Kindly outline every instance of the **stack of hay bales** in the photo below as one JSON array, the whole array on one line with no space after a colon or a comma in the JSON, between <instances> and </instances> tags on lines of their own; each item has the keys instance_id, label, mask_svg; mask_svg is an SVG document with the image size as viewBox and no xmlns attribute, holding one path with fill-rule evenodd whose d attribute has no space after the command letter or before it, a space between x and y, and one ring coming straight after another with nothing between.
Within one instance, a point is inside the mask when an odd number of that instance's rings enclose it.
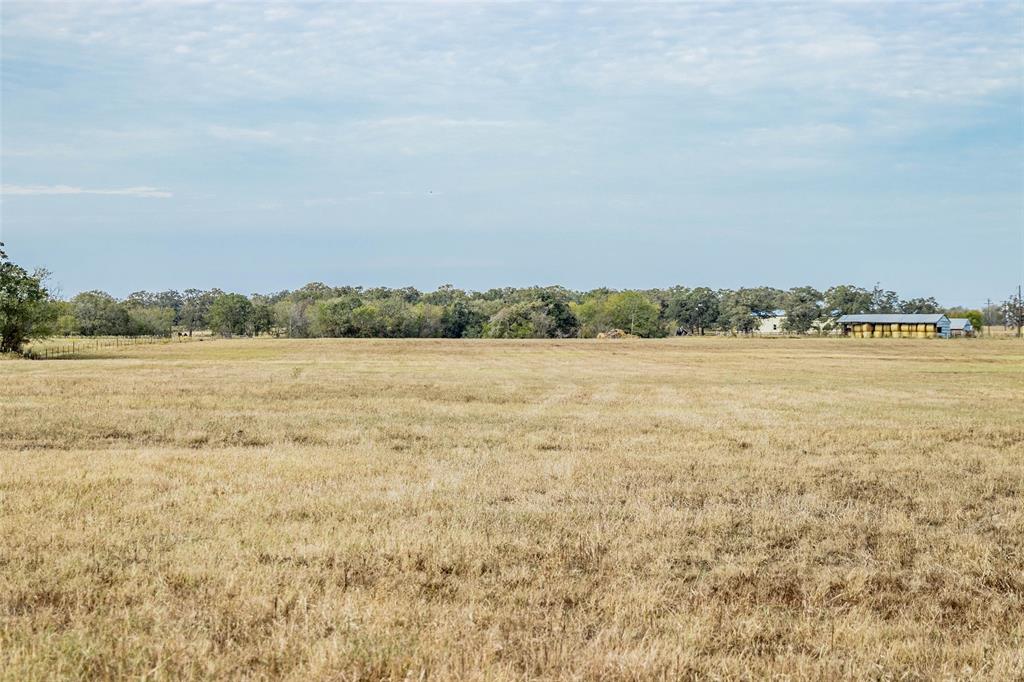
<instances>
[{"instance_id":1,"label":"stack of hay bales","mask_svg":"<svg viewBox=\"0 0 1024 682\"><path fill-rule=\"evenodd\" d=\"M621 329L616 328L608 331L599 333L596 338L601 339L614 339L635 338L634 336Z\"/></svg>"},{"instance_id":2,"label":"stack of hay bales","mask_svg":"<svg viewBox=\"0 0 1024 682\"><path fill-rule=\"evenodd\" d=\"M937 338L939 329L935 323L868 323L854 323L850 328L850 336L857 338Z\"/></svg>"}]
</instances>

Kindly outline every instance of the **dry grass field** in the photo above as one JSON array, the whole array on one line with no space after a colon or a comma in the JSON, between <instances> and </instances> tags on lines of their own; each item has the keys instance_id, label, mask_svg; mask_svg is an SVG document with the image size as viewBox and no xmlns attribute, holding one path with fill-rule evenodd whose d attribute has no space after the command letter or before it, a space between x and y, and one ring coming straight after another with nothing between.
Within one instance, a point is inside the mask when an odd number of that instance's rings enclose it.
<instances>
[{"instance_id":1,"label":"dry grass field","mask_svg":"<svg viewBox=\"0 0 1024 682\"><path fill-rule=\"evenodd\" d=\"M466 679L654 679L723 678L1022 679L1024 669L1024 343L1007 340L708 339L646 341L546 341L222 340L107 350L74 360L0 361L0 675L13 680L68 678Z\"/></svg>"}]
</instances>

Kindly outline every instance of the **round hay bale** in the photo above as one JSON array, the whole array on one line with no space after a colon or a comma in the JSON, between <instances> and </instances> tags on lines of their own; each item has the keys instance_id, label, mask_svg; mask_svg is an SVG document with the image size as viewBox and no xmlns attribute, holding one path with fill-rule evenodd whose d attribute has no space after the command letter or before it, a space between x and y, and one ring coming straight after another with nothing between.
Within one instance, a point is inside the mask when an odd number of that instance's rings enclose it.
<instances>
[{"instance_id":1,"label":"round hay bale","mask_svg":"<svg viewBox=\"0 0 1024 682\"><path fill-rule=\"evenodd\" d=\"M873 332L874 330L874 325L870 323L864 323L862 329L866 332Z\"/></svg>"}]
</instances>

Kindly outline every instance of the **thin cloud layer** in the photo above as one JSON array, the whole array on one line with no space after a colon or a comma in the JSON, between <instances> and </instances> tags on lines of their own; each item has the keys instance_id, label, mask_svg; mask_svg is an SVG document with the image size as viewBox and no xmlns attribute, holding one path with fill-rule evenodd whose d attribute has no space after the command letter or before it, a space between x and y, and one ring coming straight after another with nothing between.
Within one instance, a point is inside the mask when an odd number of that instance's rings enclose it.
<instances>
[{"instance_id":1,"label":"thin cloud layer","mask_svg":"<svg viewBox=\"0 0 1024 682\"><path fill-rule=\"evenodd\" d=\"M4 38L39 40L145 59L154 89L175 88L195 98L323 96L341 88L360 88L391 97L415 98L432 89L490 91L558 85L600 91L662 87L734 93L770 86L913 99L967 99L1010 90L1020 84L1020 3L987 3L979 7L937 3L849 4L825 3L714 3L675 5L496 5L300 3L269 7L262 3L9 3L5 3Z\"/></svg>"},{"instance_id":2,"label":"thin cloud layer","mask_svg":"<svg viewBox=\"0 0 1024 682\"><path fill-rule=\"evenodd\" d=\"M94 202L5 200L1 207L6 240L68 245L53 234L122 234L193 233L197 244L215 249L230 234L253 241L250 260L285 259L304 277L408 284L413 275L393 264L417 260L465 264L432 280L424 267L412 283L428 287L447 281L484 288L511 283L559 282L572 286L667 284L827 284L843 278L941 298L967 287L983 298L1024 261L1020 191L1024 178L1020 100L1024 93L1023 6L1019 2L759 3L555 3L117 2L47 3L7 0L1 27L3 68L2 171L11 196L100 195L167 199L173 202ZM865 249L874 240L885 243L884 255L867 261L844 261L836 255ZM978 234L991 237L987 256L975 263L951 262L975 246ZM149 274L144 244L121 240L130 260ZM223 259L192 261L222 287ZM254 275L241 289L267 290L277 268ZM88 267L68 252L66 266L88 280ZM503 267L483 270L473 265L516 253Z\"/></svg>"},{"instance_id":3,"label":"thin cloud layer","mask_svg":"<svg viewBox=\"0 0 1024 682\"><path fill-rule=\"evenodd\" d=\"M144 198L170 198L174 196L171 192L152 187L132 187L112 189L91 189L64 185L42 186L38 185L32 186L5 185L0 188L0 194L12 196L92 195L121 196Z\"/></svg>"}]
</instances>

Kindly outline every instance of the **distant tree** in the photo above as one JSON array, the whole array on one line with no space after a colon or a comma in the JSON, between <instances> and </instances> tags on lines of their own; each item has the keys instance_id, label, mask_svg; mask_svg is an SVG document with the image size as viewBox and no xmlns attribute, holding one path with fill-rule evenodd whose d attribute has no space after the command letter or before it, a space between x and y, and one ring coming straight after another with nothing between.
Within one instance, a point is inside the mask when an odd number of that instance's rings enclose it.
<instances>
[{"instance_id":1,"label":"distant tree","mask_svg":"<svg viewBox=\"0 0 1024 682\"><path fill-rule=\"evenodd\" d=\"M126 306L129 320L128 332L133 335L170 336L175 318L175 312L173 308L166 307L137 305L135 306Z\"/></svg>"},{"instance_id":2,"label":"distant tree","mask_svg":"<svg viewBox=\"0 0 1024 682\"><path fill-rule=\"evenodd\" d=\"M554 326L554 321L548 317L542 305L537 303L517 302L504 307L492 316L484 327L483 336L489 338L545 338L549 336L549 332Z\"/></svg>"},{"instance_id":3,"label":"distant tree","mask_svg":"<svg viewBox=\"0 0 1024 682\"><path fill-rule=\"evenodd\" d=\"M1002 306L995 304L985 306L982 310L983 320L984 325L988 327L1001 325L1004 324L1004 318Z\"/></svg>"},{"instance_id":4,"label":"distant tree","mask_svg":"<svg viewBox=\"0 0 1024 682\"><path fill-rule=\"evenodd\" d=\"M349 337L358 335L359 329L353 316L353 312L362 306L362 301L358 296L352 295L345 296L322 301L316 306L316 326L320 335L330 337Z\"/></svg>"},{"instance_id":5,"label":"distant tree","mask_svg":"<svg viewBox=\"0 0 1024 682\"><path fill-rule=\"evenodd\" d=\"M444 306L442 318L442 333L444 337L451 338L462 338L473 321L473 315L468 304L462 300L454 300Z\"/></svg>"},{"instance_id":6,"label":"distant tree","mask_svg":"<svg viewBox=\"0 0 1024 682\"><path fill-rule=\"evenodd\" d=\"M111 295L102 291L89 291L78 294L72 299L79 332L84 336L127 335L131 333L131 324L127 306L120 303Z\"/></svg>"},{"instance_id":7,"label":"distant tree","mask_svg":"<svg viewBox=\"0 0 1024 682\"><path fill-rule=\"evenodd\" d=\"M871 301L870 312L875 313L896 313L902 311L902 305L896 292L889 290L883 290L877 282L871 293Z\"/></svg>"},{"instance_id":8,"label":"distant tree","mask_svg":"<svg viewBox=\"0 0 1024 682\"><path fill-rule=\"evenodd\" d=\"M834 320L844 315L872 312L872 293L853 285L844 285L831 286L824 294L824 314Z\"/></svg>"},{"instance_id":9,"label":"distant tree","mask_svg":"<svg viewBox=\"0 0 1024 682\"><path fill-rule=\"evenodd\" d=\"M246 335L252 332L253 305L246 296L239 294L221 294L213 302L209 310L209 323L211 330L223 336Z\"/></svg>"},{"instance_id":10,"label":"distant tree","mask_svg":"<svg viewBox=\"0 0 1024 682\"><path fill-rule=\"evenodd\" d=\"M940 312L940 307L936 299L932 297L926 298L916 298L901 302L899 307L901 312L911 314L934 314Z\"/></svg>"},{"instance_id":11,"label":"distant tree","mask_svg":"<svg viewBox=\"0 0 1024 682\"><path fill-rule=\"evenodd\" d=\"M974 333L979 334L984 330L984 319L981 311L977 310L968 310L961 316L969 320L974 331Z\"/></svg>"},{"instance_id":12,"label":"distant tree","mask_svg":"<svg viewBox=\"0 0 1024 682\"><path fill-rule=\"evenodd\" d=\"M1016 336L1021 336L1024 328L1024 303L1020 294L1012 294L1001 306L1005 322L1005 326L1016 328Z\"/></svg>"},{"instance_id":13,"label":"distant tree","mask_svg":"<svg viewBox=\"0 0 1024 682\"><path fill-rule=\"evenodd\" d=\"M21 352L25 343L32 339L48 336L51 332L55 309L48 305L49 293L43 284L48 274L44 269L31 273L10 261L0 242L0 352Z\"/></svg>"},{"instance_id":14,"label":"distant tree","mask_svg":"<svg viewBox=\"0 0 1024 682\"><path fill-rule=\"evenodd\" d=\"M274 310L271 302L266 296L255 294L250 297L250 301L253 305L251 323L253 335L258 336L264 333L270 332L274 326Z\"/></svg>"},{"instance_id":15,"label":"distant tree","mask_svg":"<svg viewBox=\"0 0 1024 682\"><path fill-rule=\"evenodd\" d=\"M738 298L732 296L727 299L720 312L719 324L725 329L740 333L748 334L753 332L758 327L759 319L752 311L748 305Z\"/></svg>"},{"instance_id":16,"label":"distant tree","mask_svg":"<svg viewBox=\"0 0 1024 682\"><path fill-rule=\"evenodd\" d=\"M781 308L785 295L781 290L769 287L758 287L754 288L742 288L735 293L739 302L748 308L753 316L760 319L766 319L775 316L777 311Z\"/></svg>"},{"instance_id":17,"label":"distant tree","mask_svg":"<svg viewBox=\"0 0 1024 682\"><path fill-rule=\"evenodd\" d=\"M709 288L701 287L690 290L680 287L669 294L666 301L665 316L692 334L704 334L706 329L712 327L719 316L719 299L717 294Z\"/></svg>"},{"instance_id":18,"label":"distant tree","mask_svg":"<svg viewBox=\"0 0 1024 682\"><path fill-rule=\"evenodd\" d=\"M552 338L566 338L576 336L579 329L579 323L569 304L567 293L562 288L553 287L536 291L534 300L544 315L550 322L545 335Z\"/></svg>"},{"instance_id":19,"label":"distant tree","mask_svg":"<svg viewBox=\"0 0 1024 682\"><path fill-rule=\"evenodd\" d=\"M157 300L155 295L147 291L137 291L129 294L128 297L123 302L130 307L148 307L158 305Z\"/></svg>"},{"instance_id":20,"label":"distant tree","mask_svg":"<svg viewBox=\"0 0 1024 682\"><path fill-rule=\"evenodd\" d=\"M764 310L764 302L759 294L751 294L749 289L742 289L735 291L721 291L720 295L722 303L719 310L718 326L724 330L747 334L751 333L758 327L761 315L755 313L753 306L758 306L758 312Z\"/></svg>"},{"instance_id":21,"label":"distant tree","mask_svg":"<svg viewBox=\"0 0 1024 682\"><path fill-rule=\"evenodd\" d=\"M195 289L188 289L183 292L181 306L179 310L178 323L185 327L190 337L196 330L206 329L209 325L209 312L214 300L223 293L218 289L207 291Z\"/></svg>"},{"instance_id":22,"label":"distant tree","mask_svg":"<svg viewBox=\"0 0 1024 682\"><path fill-rule=\"evenodd\" d=\"M464 301L467 297L466 292L456 288L450 284L446 284L439 287L433 292L423 294L421 300L427 303L449 307L458 301Z\"/></svg>"},{"instance_id":23,"label":"distant tree","mask_svg":"<svg viewBox=\"0 0 1024 682\"><path fill-rule=\"evenodd\" d=\"M783 309L785 313L785 318L782 324L782 329L789 332L804 333L809 331L822 314L823 296L821 292L809 286L792 288L783 298Z\"/></svg>"},{"instance_id":24,"label":"distant tree","mask_svg":"<svg viewBox=\"0 0 1024 682\"><path fill-rule=\"evenodd\" d=\"M408 308L406 319L407 329L409 337L428 338L438 338L444 336L444 320L445 310L444 306L424 303L422 301Z\"/></svg>"},{"instance_id":25,"label":"distant tree","mask_svg":"<svg viewBox=\"0 0 1024 682\"><path fill-rule=\"evenodd\" d=\"M373 303L364 303L352 310L350 318L352 327L354 331L354 336L365 338L383 337L386 326L381 315L379 307Z\"/></svg>"},{"instance_id":26,"label":"distant tree","mask_svg":"<svg viewBox=\"0 0 1024 682\"><path fill-rule=\"evenodd\" d=\"M65 336L79 333L78 323L75 313L74 305L70 301L56 300L51 300L50 305L52 317L54 321L52 330L54 335Z\"/></svg>"},{"instance_id":27,"label":"distant tree","mask_svg":"<svg viewBox=\"0 0 1024 682\"><path fill-rule=\"evenodd\" d=\"M660 309L647 297L640 292L630 291L623 291L609 296L604 302L603 316L607 321L609 328L618 328L637 336L650 337L659 336L662 331L660 323Z\"/></svg>"},{"instance_id":28,"label":"distant tree","mask_svg":"<svg viewBox=\"0 0 1024 682\"><path fill-rule=\"evenodd\" d=\"M312 302L317 302L342 295L338 290L320 282L311 282L291 294L292 299L297 301L304 300Z\"/></svg>"}]
</instances>

